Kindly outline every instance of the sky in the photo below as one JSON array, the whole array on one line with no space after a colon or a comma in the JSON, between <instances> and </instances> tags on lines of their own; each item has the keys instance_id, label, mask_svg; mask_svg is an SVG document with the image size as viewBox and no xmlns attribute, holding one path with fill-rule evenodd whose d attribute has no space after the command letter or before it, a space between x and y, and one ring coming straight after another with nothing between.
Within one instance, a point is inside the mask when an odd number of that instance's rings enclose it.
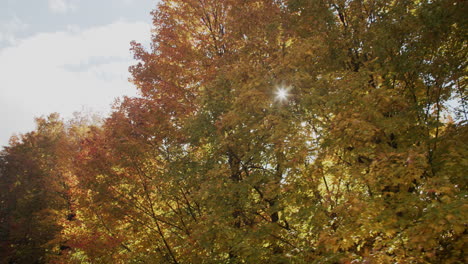
<instances>
[{"instance_id":1,"label":"sky","mask_svg":"<svg viewBox=\"0 0 468 264\"><path fill-rule=\"evenodd\" d=\"M0 147L7 145L10 137L14 134L27 133L35 128L34 118L57 112L66 119L72 117L74 112L81 111L98 113L104 116L108 114L115 99L125 95L132 96L137 94L136 89L129 81L128 67L136 63L130 50L130 42L134 40L148 47L151 36L151 11L156 7L158 0L0 0Z\"/></svg>"}]
</instances>

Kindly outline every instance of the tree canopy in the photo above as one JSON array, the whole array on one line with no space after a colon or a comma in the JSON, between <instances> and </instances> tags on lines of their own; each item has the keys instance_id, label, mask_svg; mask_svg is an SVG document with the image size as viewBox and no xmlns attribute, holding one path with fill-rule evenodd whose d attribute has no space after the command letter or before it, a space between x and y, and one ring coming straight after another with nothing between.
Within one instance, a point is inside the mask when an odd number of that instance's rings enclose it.
<instances>
[{"instance_id":1,"label":"tree canopy","mask_svg":"<svg viewBox=\"0 0 468 264\"><path fill-rule=\"evenodd\" d=\"M137 43L131 43L136 63L128 69L141 96L124 98L103 122L90 122L82 118L64 122L57 114L37 119L36 130L13 139L0 156L0 258L6 263L409 263L465 263L467 204L468 138L466 93L467 51L467 2L454 0L163 0L153 12L152 44L149 50Z\"/></svg>"}]
</instances>

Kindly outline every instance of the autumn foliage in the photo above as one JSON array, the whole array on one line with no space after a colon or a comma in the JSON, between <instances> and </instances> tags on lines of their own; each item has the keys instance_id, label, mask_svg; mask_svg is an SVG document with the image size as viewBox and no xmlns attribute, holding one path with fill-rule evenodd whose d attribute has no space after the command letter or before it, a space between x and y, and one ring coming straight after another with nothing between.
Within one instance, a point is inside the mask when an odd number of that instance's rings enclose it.
<instances>
[{"instance_id":1,"label":"autumn foliage","mask_svg":"<svg viewBox=\"0 0 468 264\"><path fill-rule=\"evenodd\" d=\"M131 43L137 64L129 68L141 96L121 99L110 116L100 123L78 119L63 121L56 114L37 120L37 129L12 140L0 155L0 258L5 263L466 263L466 244L468 145L466 90L467 44L467 2L454 0L417 1L371 0L163 0L153 12L153 33L150 51L137 43Z\"/></svg>"}]
</instances>

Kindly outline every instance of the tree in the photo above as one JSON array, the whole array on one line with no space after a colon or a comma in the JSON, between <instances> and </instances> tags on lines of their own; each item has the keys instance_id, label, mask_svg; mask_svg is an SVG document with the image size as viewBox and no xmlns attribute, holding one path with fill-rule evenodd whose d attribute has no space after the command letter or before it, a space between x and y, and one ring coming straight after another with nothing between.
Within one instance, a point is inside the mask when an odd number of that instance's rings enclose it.
<instances>
[{"instance_id":1,"label":"tree","mask_svg":"<svg viewBox=\"0 0 468 264\"><path fill-rule=\"evenodd\" d=\"M59 155L64 154L69 157L66 149L68 144L63 123L57 114L53 114L46 118L36 118L37 130L12 139L9 146L2 152L1 175L2 195L1 199L2 205L2 227L4 242L2 249L6 263L45 263L51 255L60 253L60 241L56 240L59 236L60 229L59 219L63 218L72 213L72 202L69 194L68 169Z\"/></svg>"},{"instance_id":2,"label":"tree","mask_svg":"<svg viewBox=\"0 0 468 264\"><path fill-rule=\"evenodd\" d=\"M73 183L68 185L73 202L73 220L59 223L60 239L67 248L55 260L68 263L374 263L464 263L466 174L467 169L465 80L466 70L466 4L460 1L444 0L433 1L281 0L216 1L212 0L165 0L153 12L154 32L151 51L136 43L132 46L137 62L130 70L141 97L125 98L115 106L114 112L99 126L76 126L60 136L68 144L47 142L45 149L35 145L19 154L22 159L33 157L39 165L30 170L53 182L58 182L55 171L66 171ZM1 166L3 183L13 187L11 163L13 149L7 148ZM47 202L43 208L56 208L49 202L61 200L54 197L41 200ZM60 157L60 167L41 165ZM3 201L18 201L9 193L2 197ZM29 185L23 192L33 189L35 180L28 178ZM458 114L450 108L458 99ZM58 192L62 190L49 182L48 187ZM45 226L52 228L57 219ZM47 236L43 241L57 241Z\"/></svg>"}]
</instances>

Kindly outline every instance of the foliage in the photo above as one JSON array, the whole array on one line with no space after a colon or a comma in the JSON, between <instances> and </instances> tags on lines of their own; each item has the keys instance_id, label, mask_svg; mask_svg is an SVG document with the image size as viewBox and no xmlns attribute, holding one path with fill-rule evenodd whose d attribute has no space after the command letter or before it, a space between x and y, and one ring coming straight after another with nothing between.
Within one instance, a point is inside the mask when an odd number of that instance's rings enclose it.
<instances>
[{"instance_id":1,"label":"foliage","mask_svg":"<svg viewBox=\"0 0 468 264\"><path fill-rule=\"evenodd\" d=\"M468 135L466 125L466 3L462 1L329 0L323 1L287 0L165 0L153 11L154 27L151 51L134 42L132 48L138 63L129 68L142 97L124 98L101 126L78 123L66 127L56 116L38 120L38 129L13 142L2 153L0 183L8 191L1 195L1 229L7 239L1 242L2 254L12 263L50 262L67 263L464 263L466 242L466 183ZM281 97L277 95L279 90L288 92Z\"/></svg>"}]
</instances>

